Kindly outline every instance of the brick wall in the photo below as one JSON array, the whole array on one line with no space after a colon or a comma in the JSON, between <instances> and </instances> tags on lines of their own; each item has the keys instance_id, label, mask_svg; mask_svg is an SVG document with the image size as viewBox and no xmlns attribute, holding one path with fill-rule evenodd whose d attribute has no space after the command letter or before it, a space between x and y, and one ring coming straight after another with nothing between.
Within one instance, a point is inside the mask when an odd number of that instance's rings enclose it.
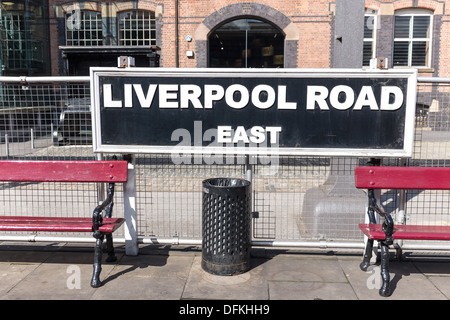
<instances>
[{"instance_id":1,"label":"brick wall","mask_svg":"<svg viewBox=\"0 0 450 320\"><path fill-rule=\"evenodd\" d=\"M243 2L237 1L209 1L203 0L189 1L179 0L179 11L180 67L207 67L208 39L208 34L226 21L240 17L252 16L267 21L282 30L286 34L285 49L285 67L322 68L330 67L330 38L332 15L330 1L268 1L264 0ZM187 59L184 54L188 50L195 50L195 59ZM164 66L174 66L174 61L165 55L164 60ZM163 44L164 51L168 50L174 52L174 43ZM174 22L174 14L165 8L165 16ZM185 41L187 35L193 36L193 41L189 43ZM166 24L162 33L166 34ZM168 28L174 27L167 24Z\"/></svg>"},{"instance_id":2,"label":"brick wall","mask_svg":"<svg viewBox=\"0 0 450 320\"><path fill-rule=\"evenodd\" d=\"M241 17L253 17L267 21L282 30L285 35L285 67L310 68L329 68L331 64L335 1L325 0L248 0L244 2L236 0L178 0L178 23L176 23L175 0L150 0L122 1L103 0L79 2L81 6L106 13L104 9L108 3L117 11L133 9L151 10L156 12L157 32L157 44L161 49L161 67L168 67L208 67L208 35L216 28L229 20ZM432 56L432 68L422 75L448 76L450 71L450 20L448 16L450 12L449 0L366 0L366 6L377 11L380 16L381 26L377 33L377 56L390 57L392 63L393 37L393 18L396 10L407 8L427 8L435 14L434 22ZM58 46L65 45L64 9L73 3L66 0L49 0L50 38L52 69L52 75L61 74L62 60ZM186 51L194 51L194 57L186 57ZM176 27L178 27L178 50L176 50ZM192 37L192 41L186 41L187 36Z\"/></svg>"}]
</instances>

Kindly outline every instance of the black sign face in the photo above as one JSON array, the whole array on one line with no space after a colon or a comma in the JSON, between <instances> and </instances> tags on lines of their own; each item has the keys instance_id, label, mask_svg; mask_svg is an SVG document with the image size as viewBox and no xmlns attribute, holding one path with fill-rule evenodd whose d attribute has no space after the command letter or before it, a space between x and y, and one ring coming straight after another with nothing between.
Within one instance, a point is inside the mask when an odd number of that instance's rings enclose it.
<instances>
[{"instance_id":1,"label":"black sign face","mask_svg":"<svg viewBox=\"0 0 450 320\"><path fill-rule=\"evenodd\" d=\"M411 156L414 131L416 84L416 70L317 70L287 69L269 70L217 69L143 69L91 68L92 109L95 152L143 153L147 152L168 153L177 152L239 154L268 154L374 156Z\"/></svg>"}]
</instances>

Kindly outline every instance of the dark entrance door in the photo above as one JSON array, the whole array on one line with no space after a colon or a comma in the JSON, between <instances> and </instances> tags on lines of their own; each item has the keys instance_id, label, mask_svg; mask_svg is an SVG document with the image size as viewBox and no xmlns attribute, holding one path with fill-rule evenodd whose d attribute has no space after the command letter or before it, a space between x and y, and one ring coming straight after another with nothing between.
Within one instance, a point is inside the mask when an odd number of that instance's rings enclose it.
<instances>
[{"instance_id":1,"label":"dark entrance door","mask_svg":"<svg viewBox=\"0 0 450 320\"><path fill-rule=\"evenodd\" d=\"M281 30L269 23L264 21L252 18L241 18L226 23L220 26L211 33L209 37L209 67L216 68L275 68L284 67L284 41L285 37Z\"/></svg>"}]
</instances>

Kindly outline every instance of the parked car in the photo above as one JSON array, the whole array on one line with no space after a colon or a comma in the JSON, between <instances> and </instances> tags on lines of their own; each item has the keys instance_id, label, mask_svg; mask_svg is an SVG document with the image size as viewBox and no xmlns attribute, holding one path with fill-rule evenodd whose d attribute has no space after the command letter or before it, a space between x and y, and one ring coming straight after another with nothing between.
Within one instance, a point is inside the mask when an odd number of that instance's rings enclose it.
<instances>
[{"instance_id":1,"label":"parked car","mask_svg":"<svg viewBox=\"0 0 450 320\"><path fill-rule=\"evenodd\" d=\"M60 114L59 121L56 129L53 133L53 145L68 145L72 144L81 145L87 145L92 143L92 128L91 124L90 97L85 98L79 98L67 100L61 113Z\"/></svg>"}]
</instances>

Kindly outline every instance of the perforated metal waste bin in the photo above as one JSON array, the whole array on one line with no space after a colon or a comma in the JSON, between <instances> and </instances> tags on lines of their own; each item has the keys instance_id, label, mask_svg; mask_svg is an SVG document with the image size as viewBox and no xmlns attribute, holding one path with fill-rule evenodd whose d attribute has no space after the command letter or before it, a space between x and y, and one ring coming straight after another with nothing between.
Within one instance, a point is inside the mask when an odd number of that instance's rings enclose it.
<instances>
[{"instance_id":1,"label":"perforated metal waste bin","mask_svg":"<svg viewBox=\"0 0 450 320\"><path fill-rule=\"evenodd\" d=\"M250 269L251 233L251 199L250 182L242 179L228 178L215 178L203 180L202 238L202 269L210 273L217 275L234 275L244 273Z\"/></svg>"}]
</instances>

